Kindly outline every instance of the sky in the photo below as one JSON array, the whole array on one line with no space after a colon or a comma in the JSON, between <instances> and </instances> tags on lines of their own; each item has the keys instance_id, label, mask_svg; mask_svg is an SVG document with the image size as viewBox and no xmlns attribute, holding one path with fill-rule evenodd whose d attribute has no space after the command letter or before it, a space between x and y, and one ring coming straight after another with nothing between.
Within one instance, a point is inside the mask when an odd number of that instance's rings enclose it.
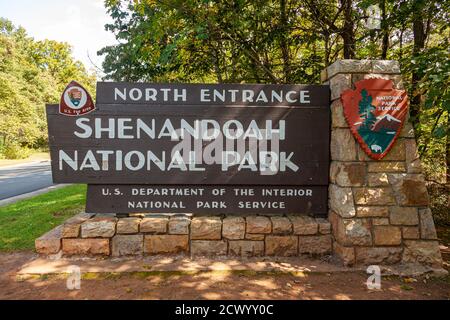
<instances>
[{"instance_id":1,"label":"sky","mask_svg":"<svg viewBox=\"0 0 450 320\"><path fill-rule=\"evenodd\" d=\"M96 69L90 60L101 69L102 58L97 56L97 51L103 47L109 45L116 43L114 36L111 32L105 31L104 25L112 21L107 14L102 0L0 0L0 17L6 18L12 21L16 26L20 25L26 29L28 34L38 40L49 39L63 42L67 42L73 47L73 56L78 60L82 61L88 69Z\"/></svg>"}]
</instances>

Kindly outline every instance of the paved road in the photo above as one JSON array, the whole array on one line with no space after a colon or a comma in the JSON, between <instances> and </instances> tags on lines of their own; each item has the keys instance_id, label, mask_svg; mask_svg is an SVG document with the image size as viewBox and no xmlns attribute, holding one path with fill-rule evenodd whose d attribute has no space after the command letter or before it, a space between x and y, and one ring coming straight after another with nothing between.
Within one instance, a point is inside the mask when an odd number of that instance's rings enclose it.
<instances>
[{"instance_id":1,"label":"paved road","mask_svg":"<svg viewBox=\"0 0 450 320\"><path fill-rule=\"evenodd\" d=\"M32 163L8 167L0 167L0 200L31 192L54 185L52 181L52 177L50 165L50 161L41 161Z\"/></svg>"}]
</instances>

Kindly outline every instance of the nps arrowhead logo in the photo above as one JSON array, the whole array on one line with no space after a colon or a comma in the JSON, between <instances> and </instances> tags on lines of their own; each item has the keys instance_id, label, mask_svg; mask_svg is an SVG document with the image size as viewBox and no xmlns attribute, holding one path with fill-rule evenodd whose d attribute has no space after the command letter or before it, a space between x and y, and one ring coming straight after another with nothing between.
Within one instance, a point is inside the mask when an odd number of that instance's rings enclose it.
<instances>
[{"instance_id":1,"label":"nps arrowhead logo","mask_svg":"<svg viewBox=\"0 0 450 320\"><path fill-rule=\"evenodd\" d=\"M84 87L75 81L72 81L65 89L61 97L59 107L59 112L64 115L73 116L79 116L90 112L96 109L92 99L90 95Z\"/></svg>"},{"instance_id":2,"label":"nps arrowhead logo","mask_svg":"<svg viewBox=\"0 0 450 320\"><path fill-rule=\"evenodd\" d=\"M393 89L393 83L391 80L379 79L366 79L355 83L355 90L347 90L341 94L341 99L343 106L345 117L351 131L364 151L372 158L376 160L382 159L390 151L399 135L407 114L408 102L406 91Z\"/></svg>"}]
</instances>

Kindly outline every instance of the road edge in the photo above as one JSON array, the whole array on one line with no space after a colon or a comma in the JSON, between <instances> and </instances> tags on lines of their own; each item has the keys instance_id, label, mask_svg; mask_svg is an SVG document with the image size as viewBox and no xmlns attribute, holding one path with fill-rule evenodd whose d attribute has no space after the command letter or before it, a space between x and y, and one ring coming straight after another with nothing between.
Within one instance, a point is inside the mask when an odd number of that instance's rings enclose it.
<instances>
[{"instance_id":1,"label":"road edge","mask_svg":"<svg viewBox=\"0 0 450 320\"><path fill-rule=\"evenodd\" d=\"M63 187L71 185L72 184L57 184L30 192L19 195L12 197L6 199L0 200L0 207L6 206L7 205L12 204L21 200L27 199L38 195L46 193L50 191L59 189Z\"/></svg>"}]
</instances>

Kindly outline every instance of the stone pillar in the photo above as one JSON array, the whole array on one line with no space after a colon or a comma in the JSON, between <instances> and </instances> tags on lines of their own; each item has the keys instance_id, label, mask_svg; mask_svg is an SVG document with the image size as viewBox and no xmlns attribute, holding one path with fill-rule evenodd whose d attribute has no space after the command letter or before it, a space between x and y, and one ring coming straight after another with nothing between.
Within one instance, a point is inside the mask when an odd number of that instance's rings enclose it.
<instances>
[{"instance_id":1,"label":"stone pillar","mask_svg":"<svg viewBox=\"0 0 450 320\"><path fill-rule=\"evenodd\" d=\"M332 225L333 243L333 253L347 265L414 263L436 267L442 267L442 261L433 220L428 206L429 200L424 178L421 171L413 128L409 121L405 122L399 139L386 157L378 161L373 160L366 155L351 133L344 117L340 96L343 91L354 87L354 83L362 79L375 78L392 79L396 89L403 89L398 61L374 60L338 60L323 71L321 77L323 82L331 87L331 115L332 113L330 182L329 191L329 219Z\"/></svg>"}]
</instances>

